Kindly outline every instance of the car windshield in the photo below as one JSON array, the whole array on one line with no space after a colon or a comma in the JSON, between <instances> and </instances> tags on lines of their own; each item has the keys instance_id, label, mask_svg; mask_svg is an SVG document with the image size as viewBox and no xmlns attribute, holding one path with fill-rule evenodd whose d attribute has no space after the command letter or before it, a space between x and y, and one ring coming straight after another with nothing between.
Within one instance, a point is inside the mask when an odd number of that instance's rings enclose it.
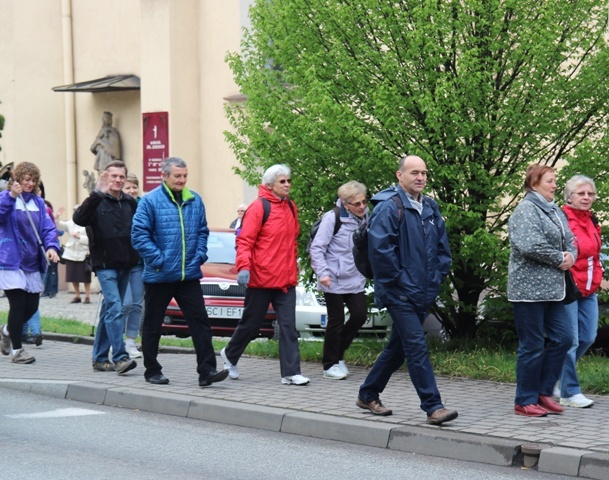
<instances>
[{"instance_id":1,"label":"car windshield","mask_svg":"<svg viewBox=\"0 0 609 480\"><path fill-rule=\"evenodd\" d=\"M208 238L208 258L207 263L231 264L235 264L236 253L235 244L235 234L232 232L215 232L211 231Z\"/></svg>"}]
</instances>

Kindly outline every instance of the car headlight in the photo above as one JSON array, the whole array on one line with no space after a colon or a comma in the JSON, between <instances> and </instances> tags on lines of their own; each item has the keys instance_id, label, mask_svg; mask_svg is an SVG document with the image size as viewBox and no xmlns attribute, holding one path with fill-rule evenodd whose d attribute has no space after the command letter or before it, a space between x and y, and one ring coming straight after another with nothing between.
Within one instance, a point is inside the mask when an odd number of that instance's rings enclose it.
<instances>
[{"instance_id":1,"label":"car headlight","mask_svg":"<svg viewBox=\"0 0 609 480\"><path fill-rule=\"evenodd\" d=\"M311 291L307 291L304 287L296 287L296 306L317 306L318 304L315 294Z\"/></svg>"}]
</instances>

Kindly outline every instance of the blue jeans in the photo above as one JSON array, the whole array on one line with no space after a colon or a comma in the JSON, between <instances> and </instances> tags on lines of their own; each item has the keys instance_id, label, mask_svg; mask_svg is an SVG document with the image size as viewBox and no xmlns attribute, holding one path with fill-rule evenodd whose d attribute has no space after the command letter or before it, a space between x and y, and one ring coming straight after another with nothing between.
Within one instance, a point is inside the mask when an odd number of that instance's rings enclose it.
<instances>
[{"instance_id":1,"label":"blue jeans","mask_svg":"<svg viewBox=\"0 0 609 480\"><path fill-rule=\"evenodd\" d=\"M41 334L41 318L39 308L23 326L22 332L22 336L25 337L29 334L34 335Z\"/></svg>"},{"instance_id":2,"label":"blue jeans","mask_svg":"<svg viewBox=\"0 0 609 480\"><path fill-rule=\"evenodd\" d=\"M124 319L122 312L122 304L129 280L130 269L99 269L96 273L103 295L103 299L100 316L93 347L92 362L107 362L110 346L113 351L113 361L117 362L128 358L123 339Z\"/></svg>"},{"instance_id":3,"label":"blue jeans","mask_svg":"<svg viewBox=\"0 0 609 480\"><path fill-rule=\"evenodd\" d=\"M572 334L565 306L562 302L512 302L519 342L516 366L516 376L517 384L516 389L515 404L522 406L538 403L540 394L551 396L555 384L560 374L566 354L572 343Z\"/></svg>"},{"instance_id":4,"label":"blue jeans","mask_svg":"<svg viewBox=\"0 0 609 480\"><path fill-rule=\"evenodd\" d=\"M596 337L598 325L598 299L596 294L593 294L565 306L569 321L572 334L572 344L566 355L560 379L561 397L568 398L581 392L576 369L576 362L581 358L594 342Z\"/></svg>"},{"instance_id":5,"label":"blue jeans","mask_svg":"<svg viewBox=\"0 0 609 480\"><path fill-rule=\"evenodd\" d=\"M402 366L406 360L409 375L421 402L420 407L429 415L443 406L432 366L430 362L426 337L422 326L426 316L425 312L418 311L413 305L408 304L387 306L387 309L393 320L393 326L389 342L379 356L359 390L359 398L365 402L379 399L380 394L386 386L392 374Z\"/></svg>"},{"instance_id":6,"label":"blue jeans","mask_svg":"<svg viewBox=\"0 0 609 480\"><path fill-rule=\"evenodd\" d=\"M124 318L126 334L127 338L135 339L139 335L141 322L142 310L142 305L144 298L144 286L142 278L143 270L143 266L139 265L131 269L128 286L124 297L122 311Z\"/></svg>"},{"instance_id":7,"label":"blue jeans","mask_svg":"<svg viewBox=\"0 0 609 480\"><path fill-rule=\"evenodd\" d=\"M46 295L52 297L56 296L58 292L58 264L51 261L44 276L44 281L43 279L44 286L43 295Z\"/></svg>"}]
</instances>

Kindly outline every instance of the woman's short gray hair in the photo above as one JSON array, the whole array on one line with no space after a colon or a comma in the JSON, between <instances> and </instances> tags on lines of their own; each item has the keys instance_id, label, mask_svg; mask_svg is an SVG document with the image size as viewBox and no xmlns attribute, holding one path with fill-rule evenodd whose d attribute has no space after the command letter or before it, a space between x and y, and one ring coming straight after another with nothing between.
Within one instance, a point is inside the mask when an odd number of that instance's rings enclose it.
<instances>
[{"instance_id":1,"label":"woman's short gray hair","mask_svg":"<svg viewBox=\"0 0 609 480\"><path fill-rule=\"evenodd\" d=\"M574 175L565 183L564 192L564 198L567 203L570 203L570 198L573 193L579 186L584 185L590 185L595 194L596 193L596 189L594 180L584 175Z\"/></svg>"},{"instance_id":2,"label":"woman's short gray hair","mask_svg":"<svg viewBox=\"0 0 609 480\"><path fill-rule=\"evenodd\" d=\"M162 161L161 168L162 172L167 176L170 176L171 166L174 166L178 168L186 168L187 166L186 162L182 158L176 157L169 157Z\"/></svg>"},{"instance_id":3,"label":"woman's short gray hair","mask_svg":"<svg viewBox=\"0 0 609 480\"><path fill-rule=\"evenodd\" d=\"M343 204L348 203L358 195L362 194L365 196L367 192L367 187L363 184L357 181L353 180L339 186L337 194Z\"/></svg>"},{"instance_id":4,"label":"woman's short gray hair","mask_svg":"<svg viewBox=\"0 0 609 480\"><path fill-rule=\"evenodd\" d=\"M265 171L262 177L262 184L270 188L276 181L278 176L282 175L290 177L291 173L290 168L286 165L281 164L277 164L270 167Z\"/></svg>"}]
</instances>

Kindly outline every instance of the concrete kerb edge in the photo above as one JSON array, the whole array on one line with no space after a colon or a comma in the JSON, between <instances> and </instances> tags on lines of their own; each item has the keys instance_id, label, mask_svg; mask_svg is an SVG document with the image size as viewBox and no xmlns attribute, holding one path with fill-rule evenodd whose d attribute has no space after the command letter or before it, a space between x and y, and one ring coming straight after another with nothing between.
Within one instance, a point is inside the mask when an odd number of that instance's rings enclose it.
<instances>
[{"instance_id":1,"label":"concrete kerb edge","mask_svg":"<svg viewBox=\"0 0 609 480\"><path fill-rule=\"evenodd\" d=\"M581 457L578 475L582 477L598 480L606 480L609 476L609 454L599 453L586 453Z\"/></svg>"},{"instance_id":2,"label":"concrete kerb edge","mask_svg":"<svg viewBox=\"0 0 609 480\"><path fill-rule=\"evenodd\" d=\"M388 445L389 449L440 457L503 466L513 466L522 465L521 441L507 439L489 436L482 437L478 435L451 431L445 427L433 428L411 427L397 427L392 429Z\"/></svg>"},{"instance_id":3,"label":"concrete kerb edge","mask_svg":"<svg viewBox=\"0 0 609 480\"><path fill-rule=\"evenodd\" d=\"M331 440L374 447L387 448L391 431L396 426L389 424L379 423L362 420L331 416L317 413L299 412L292 411L284 416L281 432Z\"/></svg>"},{"instance_id":4,"label":"concrete kerb edge","mask_svg":"<svg viewBox=\"0 0 609 480\"><path fill-rule=\"evenodd\" d=\"M308 412L301 412L271 407L205 398L196 398L178 394L86 382L54 381L23 379L0 379L0 387L89 403L179 416L228 424L307 436L446 458L505 466L517 466L522 464L521 441L517 441L452 431L446 429L399 426ZM585 450L551 447L542 451L538 471L559 473L593 479L606 480L609 469L609 454L596 453ZM561 472L556 472L555 466L545 468L557 460L561 465Z\"/></svg>"},{"instance_id":5,"label":"concrete kerb edge","mask_svg":"<svg viewBox=\"0 0 609 480\"><path fill-rule=\"evenodd\" d=\"M26 392L49 396L56 398L66 398L67 391L72 382L68 381L52 381L25 379L0 379L0 387Z\"/></svg>"},{"instance_id":6,"label":"concrete kerb edge","mask_svg":"<svg viewBox=\"0 0 609 480\"><path fill-rule=\"evenodd\" d=\"M92 345L94 344L94 337L69 334L54 333L50 332L44 332L44 338L48 340L79 344ZM159 346L159 353L184 354L194 354L195 352L194 348L171 346Z\"/></svg>"}]
</instances>

